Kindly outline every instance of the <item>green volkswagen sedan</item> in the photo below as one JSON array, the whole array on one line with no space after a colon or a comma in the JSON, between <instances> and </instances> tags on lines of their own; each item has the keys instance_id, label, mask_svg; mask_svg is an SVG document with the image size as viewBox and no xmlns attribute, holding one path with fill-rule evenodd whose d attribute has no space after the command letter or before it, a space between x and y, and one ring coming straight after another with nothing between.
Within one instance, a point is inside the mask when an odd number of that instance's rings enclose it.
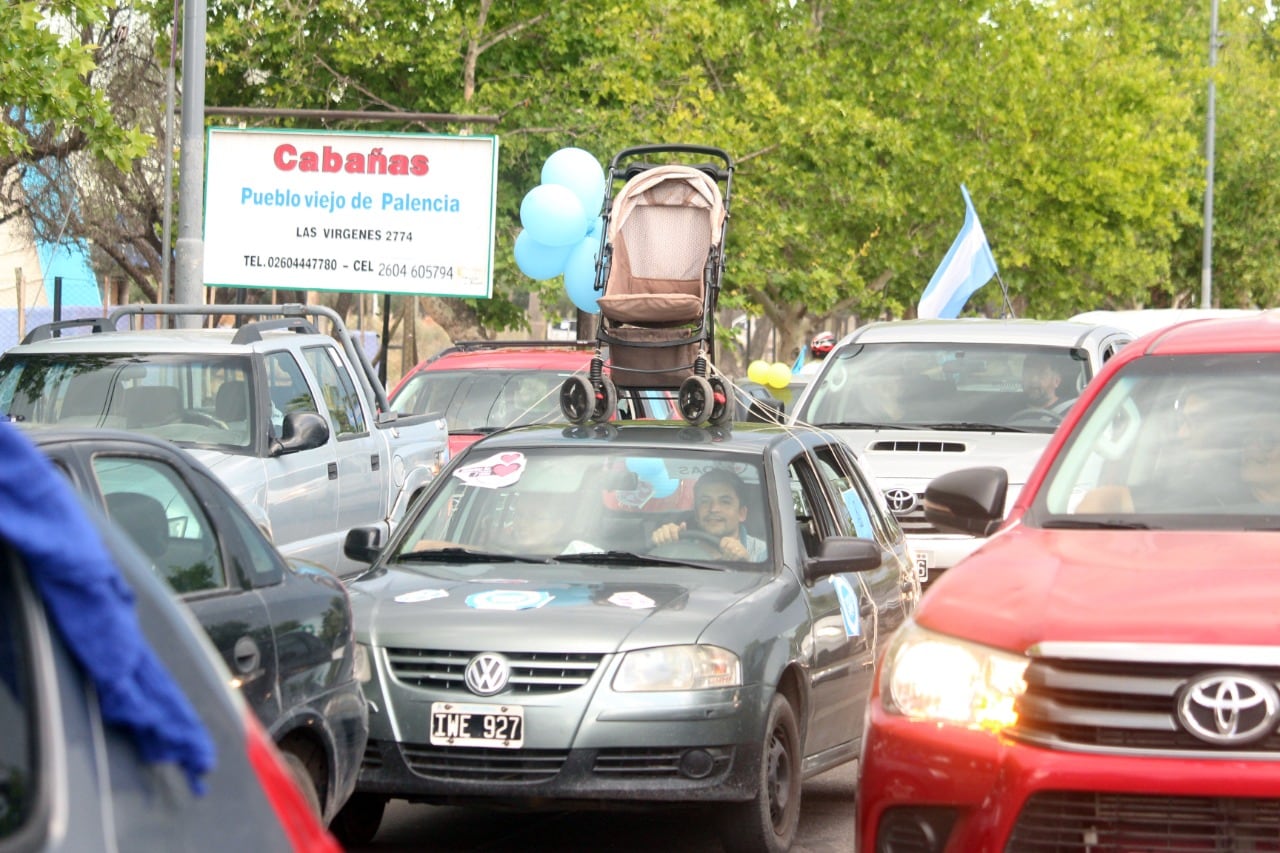
<instances>
[{"instance_id":1,"label":"green volkswagen sedan","mask_svg":"<svg viewBox=\"0 0 1280 853\"><path fill-rule=\"evenodd\" d=\"M848 447L827 432L753 424L700 428L681 423L636 422L621 425L537 426L491 435L459 455L350 588L370 715L370 740L356 790L334 827L348 844L372 840L388 799L501 806L706 803L717 815L728 850L786 851L796 833L803 779L858 757L874 658L916 604L919 588L903 534ZM374 530L357 528L346 539L351 555L370 560L379 544Z\"/></svg>"}]
</instances>

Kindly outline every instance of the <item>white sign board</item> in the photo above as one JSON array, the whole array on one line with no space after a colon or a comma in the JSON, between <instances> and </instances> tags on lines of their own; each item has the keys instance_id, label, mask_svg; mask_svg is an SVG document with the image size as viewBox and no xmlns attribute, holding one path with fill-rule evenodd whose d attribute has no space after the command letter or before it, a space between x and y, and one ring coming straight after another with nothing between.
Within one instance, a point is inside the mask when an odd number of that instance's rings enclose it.
<instances>
[{"instance_id":1,"label":"white sign board","mask_svg":"<svg viewBox=\"0 0 1280 853\"><path fill-rule=\"evenodd\" d=\"M420 134L380 134L211 128L208 133L204 223L204 277L206 285L306 290L330 290L488 298L492 291L498 139L491 136L451 136Z\"/></svg>"}]
</instances>

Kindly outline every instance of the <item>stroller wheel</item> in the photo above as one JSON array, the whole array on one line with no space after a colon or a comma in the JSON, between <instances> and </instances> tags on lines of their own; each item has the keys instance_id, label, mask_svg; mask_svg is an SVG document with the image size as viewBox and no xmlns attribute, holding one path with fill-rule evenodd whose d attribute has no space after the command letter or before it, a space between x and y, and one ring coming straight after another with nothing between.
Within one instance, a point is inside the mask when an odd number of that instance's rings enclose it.
<instances>
[{"instance_id":1,"label":"stroller wheel","mask_svg":"<svg viewBox=\"0 0 1280 853\"><path fill-rule=\"evenodd\" d=\"M732 420L733 409L727 383L719 376L712 376L707 380L711 389L712 403L708 418L711 424L719 426L727 423Z\"/></svg>"},{"instance_id":2,"label":"stroller wheel","mask_svg":"<svg viewBox=\"0 0 1280 853\"><path fill-rule=\"evenodd\" d=\"M609 420L613 417L618 405L619 396L617 388L609 377L601 377L593 392L594 404L591 419L598 422L604 422Z\"/></svg>"},{"instance_id":3,"label":"stroller wheel","mask_svg":"<svg viewBox=\"0 0 1280 853\"><path fill-rule=\"evenodd\" d=\"M690 376L684 380L679 390L678 405L682 417L690 424L698 424L706 421L712 410L714 399L712 388L708 380L698 376Z\"/></svg>"},{"instance_id":4,"label":"stroller wheel","mask_svg":"<svg viewBox=\"0 0 1280 853\"><path fill-rule=\"evenodd\" d=\"M561 409L566 419L575 424L584 424L592 415L596 405L596 395L589 380L586 377L575 375L567 378L562 385L559 396Z\"/></svg>"}]
</instances>

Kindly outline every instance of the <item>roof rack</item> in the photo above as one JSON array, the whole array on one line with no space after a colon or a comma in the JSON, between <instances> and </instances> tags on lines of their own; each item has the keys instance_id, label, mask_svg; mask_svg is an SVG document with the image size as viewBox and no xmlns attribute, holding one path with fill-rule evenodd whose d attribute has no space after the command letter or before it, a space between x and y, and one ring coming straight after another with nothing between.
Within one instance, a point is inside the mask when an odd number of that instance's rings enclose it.
<instances>
[{"instance_id":1,"label":"roof rack","mask_svg":"<svg viewBox=\"0 0 1280 853\"><path fill-rule=\"evenodd\" d=\"M364 350L356 346L342 317L334 310L325 306L290 303L281 305L253 305L137 304L119 306L107 318L112 329L118 327L119 320L131 316L157 315L184 316L215 316L228 315L241 316L280 317L286 319L262 321L246 324L238 331L234 341L239 344L261 340L261 332L271 329L284 328L300 333L313 333L318 331L314 325L307 321L307 317L324 317L330 321L335 337L354 366L359 378L370 398L377 402L379 423L396 419L397 415L391 411L385 388L377 378L377 374Z\"/></svg>"},{"instance_id":2,"label":"roof rack","mask_svg":"<svg viewBox=\"0 0 1280 853\"><path fill-rule=\"evenodd\" d=\"M114 325L109 324L107 318L100 317L96 318L83 318L45 323L35 327L23 337L22 344L26 344L59 336L62 329L87 326L91 327L90 334L103 333L116 330Z\"/></svg>"}]
</instances>

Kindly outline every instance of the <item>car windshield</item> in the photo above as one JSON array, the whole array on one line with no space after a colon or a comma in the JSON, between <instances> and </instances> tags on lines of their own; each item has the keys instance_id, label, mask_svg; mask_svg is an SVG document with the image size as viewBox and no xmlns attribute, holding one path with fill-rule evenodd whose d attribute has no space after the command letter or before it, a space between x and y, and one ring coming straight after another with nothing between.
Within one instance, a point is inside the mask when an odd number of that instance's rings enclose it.
<instances>
[{"instance_id":1,"label":"car windshield","mask_svg":"<svg viewBox=\"0 0 1280 853\"><path fill-rule=\"evenodd\" d=\"M391 401L392 409L403 414L443 413L452 432L490 432L507 427L560 420L559 389L573 371L534 370L512 371L486 370L425 370L411 377Z\"/></svg>"},{"instance_id":2,"label":"car windshield","mask_svg":"<svg viewBox=\"0 0 1280 853\"><path fill-rule=\"evenodd\" d=\"M1051 433L1089 378L1088 365L1066 347L930 342L868 344L843 347L827 357L830 362L798 415L801 420L820 426L855 425L862 428L989 429Z\"/></svg>"},{"instance_id":3,"label":"car windshield","mask_svg":"<svg viewBox=\"0 0 1280 853\"><path fill-rule=\"evenodd\" d=\"M1138 359L1117 373L1074 430L1037 497L1034 514L1044 526L1139 526L1154 529L1280 529L1280 355L1151 356Z\"/></svg>"},{"instance_id":4,"label":"car windshield","mask_svg":"<svg viewBox=\"0 0 1280 853\"><path fill-rule=\"evenodd\" d=\"M184 444L219 447L234 451L247 449L251 441L251 414L256 404L250 391L248 358L233 356L149 355L145 362L124 354L98 354L23 356L11 354L0 360L0 412L23 423L114 427L148 434Z\"/></svg>"},{"instance_id":5,"label":"car windshield","mask_svg":"<svg viewBox=\"0 0 1280 853\"><path fill-rule=\"evenodd\" d=\"M425 559L465 561L474 557L463 552L549 560L570 555L634 555L705 563L764 562L769 551L769 525L759 465L724 453L691 453L668 448L623 450L613 447L594 449L533 448L484 452L481 443L455 466L414 519L407 520L405 534L389 557L392 561L419 562Z\"/></svg>"}]
</instances>

